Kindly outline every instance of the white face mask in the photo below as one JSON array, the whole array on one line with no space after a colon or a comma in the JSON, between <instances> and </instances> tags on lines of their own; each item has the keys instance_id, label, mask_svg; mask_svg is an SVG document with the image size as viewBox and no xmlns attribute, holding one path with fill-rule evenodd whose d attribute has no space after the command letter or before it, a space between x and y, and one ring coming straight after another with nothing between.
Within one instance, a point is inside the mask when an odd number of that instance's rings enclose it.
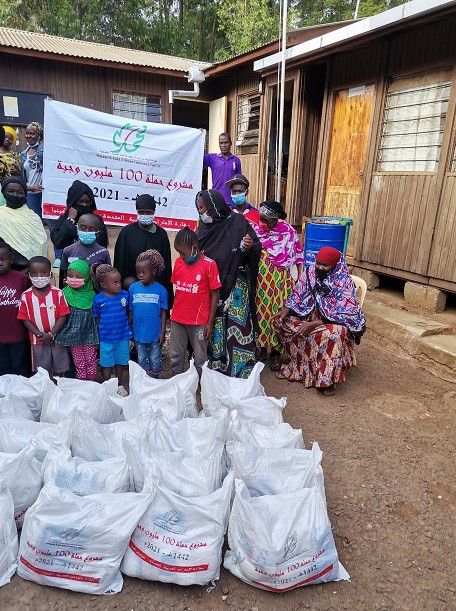
<instances>
[{"instance_id":1,"label":"white face mask","mask_svg":"<svg viewBox=\"0 0 456 611\"><path fill-rule=\"evenodd\" d=\"M47 276L43 277L30 277L30 280L33 286L40 289L46 287L50 282L50 276Z\"/></svg>"},{"instance_id":2,"label":"white face mask","mask_svg":"<svg viewBox=\"0 0 456 611\"><path fill-rule=\"evenodd\" d=\"M152 225L154 221L154 215L140 214L137 215L138 221L141 225L148 226Z\"/></svg>"},{"instance_id":3,"label":"white face mask","mask_svg":"<svg viewBox=\"0 0 456 611\"><path fill-rule=\"evenodd\" d=\"M200 215L201 221L206 224L209 224L213 223L213 218L206 212L201 214Z\"/></svg>"}]
</instances>

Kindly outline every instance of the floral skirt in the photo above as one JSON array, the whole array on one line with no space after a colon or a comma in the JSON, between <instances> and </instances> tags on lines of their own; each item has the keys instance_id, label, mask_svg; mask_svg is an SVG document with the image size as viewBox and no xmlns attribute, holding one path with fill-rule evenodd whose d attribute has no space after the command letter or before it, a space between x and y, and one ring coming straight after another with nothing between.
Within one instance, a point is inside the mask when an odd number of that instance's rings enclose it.
<instances>
[{"instance_id":1,"label":"floral skirt","mask_svg":"<svg viewBox=\"0 0 456 611\"><path fill-rule=\"evenodd\" d=\"M345 374L348 369L355 364L354 341L350 338L346 327L334 324L326 324L317 328L307 336L296 337L294 334L303 321L299 318L294 316L288 316L284 322L276 325L276 329L281 339L283 347L290 359L289 363L282 366L278 377L292 381L300 381L307 387L325 388L334 384L339 384L345 382Z\"/></svg>"},{"instance_id":2,"label":"floral skirt","mask_svg":"<svg viewBox=\"0 0 456 611\"><path fill-rule=\"evenodd\" d=\"M254 329L250 305L250 280L247 274L239 273L236 283L227 302L228 306L223 311L217 313L214 323L214 332L208 347L209 364L211 368L231 377L244 378L249 376L255 363L255 340Z\"/></svg>"},{"instance_id":3,"label":"floral skirt","mask_svg":"<svg viewBox=\"0 0 456 611\"><path fill-rule=\"evenodd\" d=\"M289 269L280 269L270 263L267 259L267 252L263 251L260 259L256 296L256 304L257 316L259 327L259 334L257 338L257 344L258 348L274 349L282 352L280 340L272 325L272 321L275 315L282 309L285 302L293 289L294 283Z\"/></svg>"}]
</instances>

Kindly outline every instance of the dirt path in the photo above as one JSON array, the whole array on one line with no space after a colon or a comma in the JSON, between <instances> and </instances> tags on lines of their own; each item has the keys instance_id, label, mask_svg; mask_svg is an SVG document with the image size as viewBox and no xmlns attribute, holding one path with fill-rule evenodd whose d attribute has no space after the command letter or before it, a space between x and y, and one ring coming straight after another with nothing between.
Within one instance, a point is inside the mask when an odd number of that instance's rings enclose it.
<instances>
[{"instance_id":1,"label":"dirt path","mask_svg":"<svg viewBox=\"0 0 456 611\"><path fill-rule=\"evenodd\" d=\"M241 610L355 609L360 610L456 610L456 551L454 546L456 505L455 462L456 387L433 377L412 360L404 358L377 344L368 335L358 351L359 367L350 373L348 382L334 397L324 398L297 385L276 380L269 372L263 380L269 394L289 396L285 417L294 427L302 427L307 447L313 439L319 442L324 454L323 462L329 511L340 559L351 575L351 581L304 588L281 595L273 595L247 586L223 570L217 588L209 594L201 587L184 588L126 578L123 592L112 597L94 597L35 585L15 576L11 583L0 590L0 608L17 611L27 609L83 609L98 610L193 609L203 611L231 608Z\"/></svg>"}]
</instances>

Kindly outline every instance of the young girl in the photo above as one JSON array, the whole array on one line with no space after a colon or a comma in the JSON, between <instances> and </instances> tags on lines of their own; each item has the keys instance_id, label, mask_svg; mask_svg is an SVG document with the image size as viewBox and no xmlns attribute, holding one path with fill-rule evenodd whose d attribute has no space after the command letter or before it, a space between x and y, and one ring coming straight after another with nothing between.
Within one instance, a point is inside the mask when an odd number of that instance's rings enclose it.
<instances>
[{"instance_id":1,"label":"young girl","mask_svg":"<svg viewBox=\"0 0 456 611\"><path fill-rule=\"evenodd\" d=\"M128 315L128 308L129 296L128 292L121 289L121 275L112 265L102 264L97 267L95 274L97 285L101 292L97 294L93 301L93 313L98 329L100 344L100 364L102 368L104 381L110 379L114 370L119 383L118 394L125 396L128 392L124 380L127 376L128 370L130 329Z\"/></svg>"},{"instance_id":2,"label":"young girl","mask_svg":"<svg viewBox=\"0 0 456 611\"><path fill-rule=\"evenodd\" d=\"M66 281L67 286L62 290L70 309L70 314L66 325L56 338L56 344L69 347L72 355L76 371L76 377L81 380L95 380L97 375L97 357L98 335L92 311L93 302L95 295L90 275L90 266L85 260L75 260L68 267Z\"/></svg>"},{"instance_id":3,"label":"young girl","mask_svg":"<svg viewBox=\"0 0 456 611\"><path fill-rule=\"evenodd\" d=\"M133 325L133 333L139 364L151 377L158 377L162 370L162 346L165 340L166 317L168 306L168 295L166 289L156 281L156 276L162 272L165 266L163 258L158 251L152 249L138 255L136 262L136 270L138 281L133 283L129 289L130 303L129 307L131 320Z\"/></svg>"}]
</instances>

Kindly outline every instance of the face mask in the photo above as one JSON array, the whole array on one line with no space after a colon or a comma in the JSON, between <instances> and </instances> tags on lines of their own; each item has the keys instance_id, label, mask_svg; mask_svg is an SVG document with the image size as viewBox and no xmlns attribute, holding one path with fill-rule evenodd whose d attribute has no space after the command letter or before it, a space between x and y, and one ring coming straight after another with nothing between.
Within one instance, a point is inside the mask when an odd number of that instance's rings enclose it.
<instances>
[{"instance_id":1,"label":"face mask","mask_svg":"<svg viewBox=\"0 0 456 611\"><path fill-rule=\"evenodd\" d=\"M137 215L138 221L141 225L148 226L152 225L154 221L154 215L140 214Z\"/></svg>"},{"instance_id":2,"label":"face mask","mask_svg":"<svg viewBox=\"0 0 456 611\"><path fill-rule=\"evenodd\" d=\"M241 194L236 194L231 196L231 198L235 206L237 206L242 205L246 203L246 193L239 193Z\"/></svg>"},{"instance_id":3,"label":"face mask","mask_svg":"<svg viewBox=\"0 0 456 611\"><path fill-rule=\"evenodd\" d=\"M315 271L316 275L319 280L323 280L328 274L328 272L324 270L316 268Z\"/></svg>"},{"instance_id":4,"label":"face mask","mask_svg":"<svg viewBox=\"0 0 456 611\"><path fill-rule=\"evenodd\" d=\"M268 225L268 224L263 221L260 220L259 223L260 228L265 232L267 232L271 230L271 229Z\"/></svg>"},{"instance_id":5,"label":"face mask","mask_svg":"<svg viewBox=\"0 0 456 611\"><path fill-rule=\"evenodd\" d=\"M97 232L93 231L82 231L78 230L78 237L81 243L85 245L89 245L93 244L96 240L96 236Z\"/></svg>"},{"instance_id":6,"label":"face mask","mask_svg":"<svg viewBox=\"0 0 456 611\"><path fill-rule=\"evenodd\" d=\"M71 287L75 289L80 288L84 286L85 282L83 278L67 278L66 280L66 284Z\"/></svg>"},{"instance_id":7,"label":"face mask","mask_svg":"<svg viewBox=\"0 0 456 611\"><path fill-rule=\"evenodd\" d=\"M213 223L213 219L210 215L205 212L205 213L200 214L200 218L202 222L206 224L210 224Z\"/></svg>"},{"instance_id":8,"label":"face mask","mask_svg":"<svg viewBox=\"0 0 456 611\"><path fill-rule=\"evenodd\" d=\"M5 192L4 197L6 202L6 206L12 209L17 209L21 207L26 204L26 197L7 194Z\"/></svg>"},{"instance_id":9,"label":"face mask","mask_svg":"<svg viewBox=\"0 0 456 611\"><path fill-rule=\"evenodd\" d=\"M194 264L197 260L199 255L199 253L197 250L196 252L191 254L188 258L184 258L186 264L190 265Z\"/></svg>"},{"instance_id":10,"label":"face mask","mask_svg":"<svg viewBox=\"0 0 456 611\"><path fill-rule=\"evenodd\" d=\"M80 216L88 213L92 210L92 206L90 205L86 205L78 203L77 203L70 207L73 207L77 211Z\"/></svg>"},{"instance_id":11,"label":"face mask","mask_svg":"<svg viewBox=\"0 0 456 611\"><path fill-rule=\"evenodd\" d=\"M30 280L33 286L39 289L44 288L50 283L50 276L47 276L43 277L30 277Z\"/></svg>"}]
</instances>

